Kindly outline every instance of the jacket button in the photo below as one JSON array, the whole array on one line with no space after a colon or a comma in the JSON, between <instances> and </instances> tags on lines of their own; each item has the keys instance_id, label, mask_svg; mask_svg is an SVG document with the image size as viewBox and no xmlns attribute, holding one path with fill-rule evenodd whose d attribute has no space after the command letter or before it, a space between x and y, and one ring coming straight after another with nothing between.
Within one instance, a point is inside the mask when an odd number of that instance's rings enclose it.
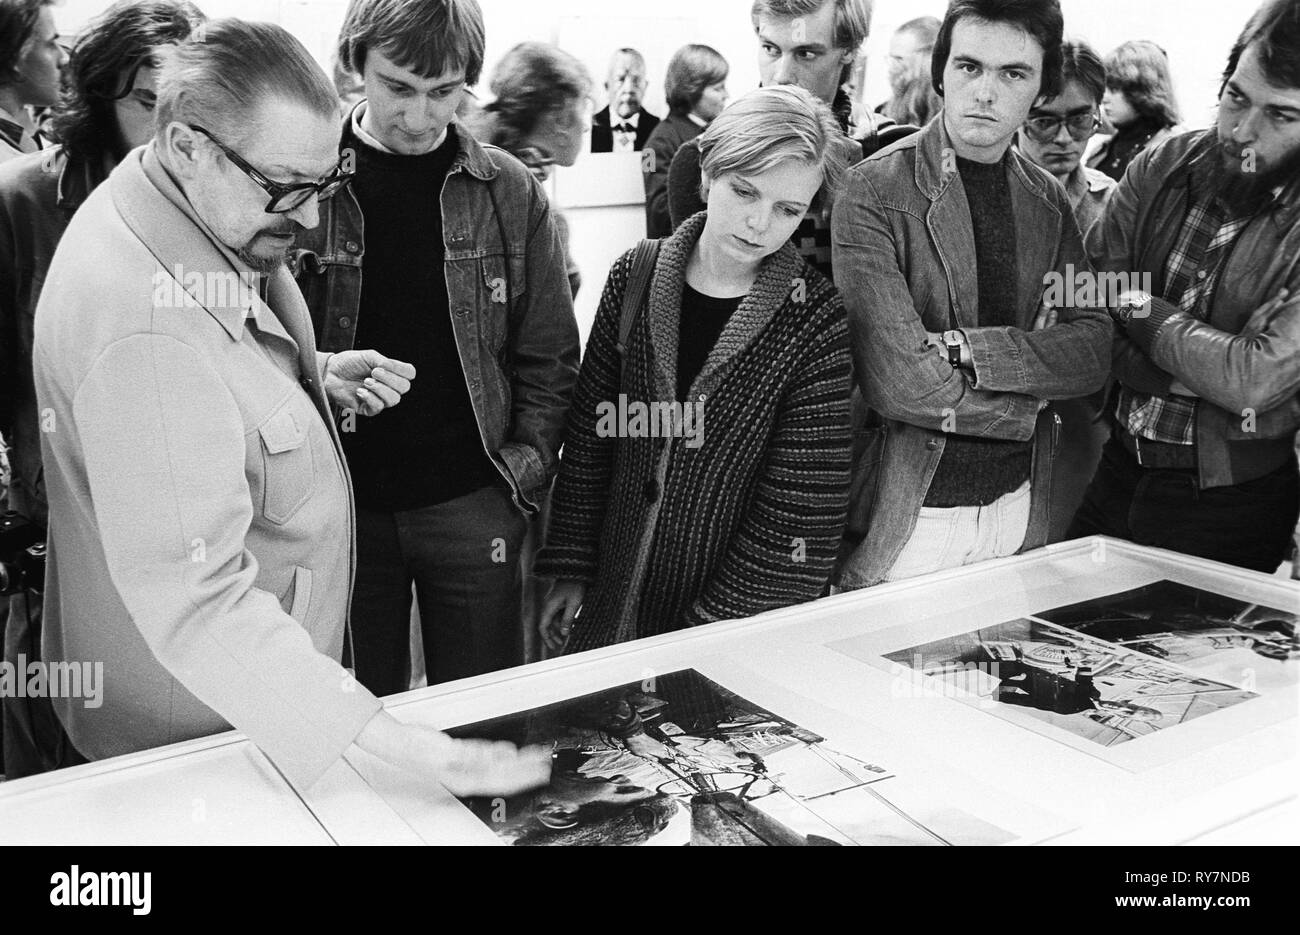
<instances>
[{"instance_id":1,"label":"jacket button","mask_svg":"<svg viewBox=\"0 0 1300 935\"><path fill-rule=\"evenodd\" d=\"M462 317L467 317L470 313L470 308L465 306L461 306L456 309L456 314Z\"/></svg>"},{"instance_id":2,"label":"jacket button","mask_svg":"<svg viewBox=\"0 0 1300 935\"><path fill-rule=\"evenodd\" d=\"M466 235L462 232L456 232L451 235L450 239L452 243L461 243L465 241Z\"/></svg>"},{"instance_id":3,"label":"jacket button","mask_svg":"<svg viewBox=\"0 0 1300 935\"><path fill-rule=\"evenodd\" d=\"M352 322L350 318L346 316L338 318L338 325L343 328L349 328Z\"/></svg>"},{"instance_id":4,"label":"jacket button","mask_svg":"<svg viewBox=\"0 0 1300 935\"><path fill-rule=\"evenodd\" d=\"M645 498L647 502L652 504L657 501L659 494L659 482L653 479L646 482L644 489Z\"/></svg>"},{"instance_id":5,"label":"jacket button","mask_svg":"<svg viewBox=\"0 0 1300 935\"><path fill-rule=\"evenodd\" d=\"M354 241L347 241L345 244L345 250L350 253L358 253L360 248L358 242Z\"/></svg>"},{"instance_id":6,"label":"jacket button","mask_svg":"<svg viewBox=\"0 0 1300 935\"><path fill-rule=\"evenodd\" d=\"M933 451L938 449L939 443L937 439L931 439L927 441L926 446L927 450Z\"/></svg>"}]
</instances>

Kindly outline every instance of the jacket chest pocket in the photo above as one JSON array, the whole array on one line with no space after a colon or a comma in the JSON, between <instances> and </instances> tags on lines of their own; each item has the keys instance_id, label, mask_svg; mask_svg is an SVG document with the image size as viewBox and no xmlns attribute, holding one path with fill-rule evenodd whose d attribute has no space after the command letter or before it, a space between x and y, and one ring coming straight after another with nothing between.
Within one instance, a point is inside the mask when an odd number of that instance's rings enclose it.
<instances>
[{"instance_id":1,"label":"jacket chest pocket","mask_svg":"<svg viewBox=\"0 0 1300 935\"><path fill-rule=\"evenodd\" d=\"M299 510L311 494L314 484L314 461L308 431L307 414L290 398L280 405L258 428L263 471L262 513L267 520L276 524L286 524Z\"/></svg>"}]
</instances>

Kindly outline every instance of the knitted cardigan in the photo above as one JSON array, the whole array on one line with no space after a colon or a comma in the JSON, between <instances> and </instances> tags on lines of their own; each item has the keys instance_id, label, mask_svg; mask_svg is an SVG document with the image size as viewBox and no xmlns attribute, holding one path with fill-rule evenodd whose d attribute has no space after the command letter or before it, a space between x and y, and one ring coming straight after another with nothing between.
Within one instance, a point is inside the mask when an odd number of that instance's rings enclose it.
<instances>
[{"instance_id":1,"label":"knitted cardigan","mask_svg":"<svg viewBox=\"0 0 1300 935\"><path fill-rule=\"evenodd\" d=\"M534 568L539 575L585 582L585 599L565 651L575 652L719 620L743 617L819 597L826 585L845 521L849 480L851 363L845 312L834 286L786 245L764 261L755 283L725 327L690 390L687 401L703 404L703 443L691 448L683 438L599 437L598 414L625 394L629 401L674 401L681 303L687 261L707 218L700 212L662 242L646 307L639 315L622 362L616 346L622 299L630 270L631 250L614 263L605 286L576 385L546 543Z\"/></svg>"}]
</instances>

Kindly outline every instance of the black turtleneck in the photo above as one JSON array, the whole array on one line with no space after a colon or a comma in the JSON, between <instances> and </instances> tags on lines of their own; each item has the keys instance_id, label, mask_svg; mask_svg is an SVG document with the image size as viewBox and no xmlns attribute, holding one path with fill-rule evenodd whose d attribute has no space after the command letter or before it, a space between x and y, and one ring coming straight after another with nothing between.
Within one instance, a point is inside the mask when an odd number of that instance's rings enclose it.
<instances>
[{"instance_id":1,"label":"black turtleneck","mask_svg":"<svg viewBox=\"0 0 1300 935\"><path fill-rule=\"evenodd\" d=\"M421 156L380 152L358 139L348 125L343 143L356 151L356 176L352 185L364 219L364 249L355 348L372 349L415 365L418 374L400 404L373 417L356 417L354 430L341 433L359 507L387 511L416 509L451 500L498 481L501 477L483 449L452 327L444 267L445 253L440 195L457 150L456 129L450 126L444 144Z\"/></svg>"},{"instance_id":2,"label":"black turtleneck","mask_svg":"<svg viewBox=\"0 0 1300 935\"><path fill-rule=\"evenodd\" d=\"M978 323L980 327L1016 325L1018 268L1016 230L1007 171L1007 157L989 165L958 158L957 162L971 217L978 282ZM1022 485L1031 475L1032 443L1008 441L952 434L946 440L944 451L923 504L929 507L985 506Z\"/></svg>"},{"instance_id":3,"label":"black turtleneck","mask_svg":"<svg viewBox=\"0 0 1300 935\"><path fill-rule=\"evenodd\" d=\"M1129 164L1150 142L1155 135L1165 128L1164 124L1149 118L1140 118L1117 132L1106 144L1103 159L1094 167L1116 181L1121 181Z\"/></svg>"}]
</instances>

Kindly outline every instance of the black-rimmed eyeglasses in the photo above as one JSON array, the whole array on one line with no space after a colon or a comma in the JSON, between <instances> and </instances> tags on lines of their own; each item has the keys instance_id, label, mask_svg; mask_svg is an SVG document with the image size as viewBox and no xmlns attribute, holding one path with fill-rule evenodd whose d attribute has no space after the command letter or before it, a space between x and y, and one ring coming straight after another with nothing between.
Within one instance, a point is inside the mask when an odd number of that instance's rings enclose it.
<instances>
[{"instance_id":1,"label":"black-rimmed eyeglasses","mask_svg":"<svg viewBox=\"0 0 1300 935\"><path fill-rule=\"evenodd\" d=\"M235 166L266 191L271 198L265 209L266 213L279 214L289 212L300 206L314 194L321 201L331 198L352 180L352 173L344 172L341 165L336 167L327 179L317 182L307 182L288 185L270 180L206 129L197 125L187 125L193 130L209 138Z\"/></svg>"},{"instance_id":2,"label":"black-rimmed eyeglasses","mask_svg":"<svg viewBox=\"0 0 1300 935\"><path fill-rule=\"evenodd\" d=\"M1048 143L1054 140L1059 132L1061 125L1065 125L1070 136L1078 143L1091 137L1100 125L1100 121L1095 113L1082 113L1067 117L1045 116L1033 117L1026 120L1023 128L1031 138L1040 143Z\"/></svg>"}]
</instances>

